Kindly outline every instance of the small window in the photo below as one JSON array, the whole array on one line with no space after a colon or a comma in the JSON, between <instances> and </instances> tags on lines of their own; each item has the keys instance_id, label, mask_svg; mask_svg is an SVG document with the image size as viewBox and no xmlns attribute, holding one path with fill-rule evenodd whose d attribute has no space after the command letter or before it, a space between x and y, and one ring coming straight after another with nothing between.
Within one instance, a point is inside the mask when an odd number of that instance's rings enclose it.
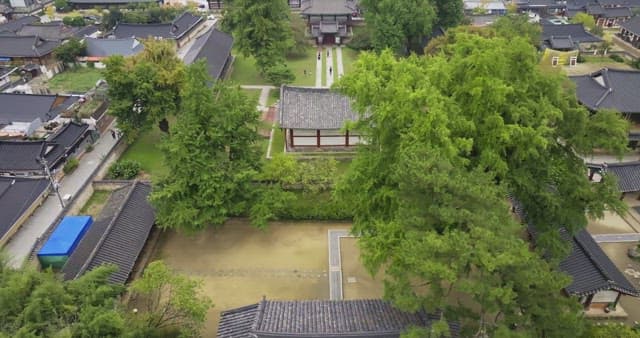
<instances>
[{"instance_id":1,"label":"small window","mask_svg":"<svg viewBox=\"0 0 640 338\"><path fill-rule=\"evenodd\" d=\"M570 60L569 65L572 67L576 66L577 62L577 58L576 56L572 56L571 58L570 56Z\"/></svg>"},{"instance_id":2,"label":"small window","mask_svg":"<svg viewBox=\"0 0 640 338\"><path fill-rule=\"evenodd\" d=\"M552 65L553 67L557 66L559 62L559 58L558 56L554 56L553 58L552 56Z\"/></svg>"}]
</instances>

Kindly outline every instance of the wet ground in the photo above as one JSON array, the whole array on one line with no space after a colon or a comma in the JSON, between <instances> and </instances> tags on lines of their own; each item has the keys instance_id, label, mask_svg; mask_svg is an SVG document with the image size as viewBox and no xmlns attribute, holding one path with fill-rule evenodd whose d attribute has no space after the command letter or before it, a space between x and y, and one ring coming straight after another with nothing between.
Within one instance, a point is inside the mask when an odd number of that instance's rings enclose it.
<instances>
[{"instance_id":1,"label":"wet ground","mask_svg":"<svg viewBox=\"0 0 640 338\"><path fill-rule=\"evenodd\" d=\"M221 311L256 303L265 296L269 299L328 299L329 294L328 279L328 229L349 229L350 224L344 223L312 222L301 222L273 223L264 231L252 228L244 218L227 222L224 227L217 229L209 229L193 236L184 235L173 232L165 233L158 246L158 257L178 271L204 280L204 291L213 301L215 306L209 313L203 336L214 337L217 331L219 316ZM353 272L349 272L363 281L358 285L367 286L364 270L358 270L355 266L358 260L358 250L354 242L341 257L345 258ZM353 295L378 296L375 292L362 292Z\"/></svg>"}]
</instances>

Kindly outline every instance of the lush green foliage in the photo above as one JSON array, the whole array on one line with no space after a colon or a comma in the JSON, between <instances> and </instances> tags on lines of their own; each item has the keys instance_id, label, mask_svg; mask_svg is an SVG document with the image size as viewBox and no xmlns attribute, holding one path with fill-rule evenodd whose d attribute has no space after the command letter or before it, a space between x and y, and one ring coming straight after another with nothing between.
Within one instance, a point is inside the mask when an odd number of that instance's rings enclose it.
<instances>
[{"instance_id":1,"label":"lush green foliage","mask_svg":"<svg viewBox=\"0 0 640 338\"><path fill-rule=\"evenodd\" d=\"M133 23L165 23L170 22L188 9L180 6L160 6L154 3L145 4L141 3L123 12L120 9L115 7L104 12L102 19L103 27L107 30L112 29L118 22Z\"/></svg>"},{"instance_id":2,"label":"lush green foliage","mask_svg":"<svg viewBox=\"0 0 640 338\"><path fill-rule=\"evenodd\" d=\"M584 12L577 12L571 20L572 23L576 23L583 24L583 25L586 29L591 31L592 30L596 27L596 23L594 17L591 15Z\"/></svg>"},{"instance_id":3,"label":"lush green foliage","mask_svg":"<svg viewBox=\"0 0 640 338\"><path fill-rule=\"evenodd\" d=\"M137 138L141 131L147 130L156 123L171 114L177 114L179 103L179 92L184 75L184 65L177 56L172 41L160 41L148 40L142 53L126 59L118 55L109 57L105 62L107 66L104 72L105 78L109 85L108 95L111 102L109 112L118 118L118 126L123 132L128 141L132 142Z\"/></svg>"},{"instance_id":4,"label":"lush green foliage","mask_svg":"<svg viewBox=\"0 0 640 338\"><path fill-rule=\"evenodd\" d=\"M131 160L119 160L110 166L108 173L108 177L111 179L120 179L129 180L133 179L138 176L138 175L141 170L141 165L139 162Z\"/></svg>"},{"instance_id":5,"label":"lush green foliage","mask_svg":"<svg viewBox=\"0 0 640 338\"><path fill-rule=\"evenodd\" d=\"M144 327L154 329L177 328L183 337L197 337L205 321L207 312L214 304L208 297L200 295L202 290L202 281L191 279L183 275L174 273L161 261L156 261L149 264L145 269L141 278L136 280L131 284L130 289L132 296L139 300L142 308L138 319L145 323Z\"/></svg>"},{"instance_id":6,"label":"lush green foliage","mask_svg":"<svg viewBox=\"0 0 640 338\"><path fill-rule=\"evenodd\" d=\"M285 56L296 44L293 39L290 18L289 14L290 10L285 0L235 0L225 11L223 26L226 31L232 32L236 42L236 46L245 57L253 56L262 75L286 72L285 61ZM290 75L273 77L273 79L282 79L294 77L293 73Z\"/></svg>"},{"instance_id":7,"label":"lush green foliage","mask_svg":"<svg viewBox=\"0 0 640 338\"><path fill-rule=\"evenodd\" d=\"M512 37L521 37L526 39L531 45L536 46L540 44L541 29L540 25L529 22L529 17L525 14L513 14L501 17L491 26L498 36L508 39Z\"/></svg>"},{"instance_id":8,"label":"lush green foliage","mask_svg":"<svg viewBox=\"0 0 640 338\"><path fill-rule=\"evenodd\" d=\"M76 63L76 57L84 55L86 51L86 43L81 41L77 38L70 38L67 42L60 45L54 50L54 54L57 59L65 63Z\"/></svg>"},{"instance_id":9,"label":"lush green foliage","mask_svg":"<svg viewBox=\"0 0 640 338\"><path fill-rule=\"evenodd\" d=\"M306 34L307 26L306 22L302 18L298 13L294 12L290 12L290 21L292 33L292 40L293 42L290 48L287 52L287 57L301 57L307 55L307 50L310 45L310 41Z\"/></svg>"},{"instance_id":10,"label":"lush green foliage","mask_svg":"<svg viewBox=\"0 0 640 338\"><path fill-rule=\"evenodd\" d=\"M266 79L277 87L279 87L283 84L287 84L291 83L295 80L295 76L292 72L290 68L284 63L280 63L275 65L271 66L264 71L264 75Z\"/></svg>"},{"instance_id":11,"label":"lush green foliage","mask_svg":"<svg viewBox=\"0 0 640 338\"><path fill-rule=\"evenodd\" d=\"M557 228L564 225L571 231L585 227L588 216L602 217L604 210L622 211L623 207L611 182L593 185L584 174L584 162L577 154L588 154L595 148L603 148L620 155L625 150L627 126L622 118L606 112L590 113L578 104L562 76L542 73L538 68L536 51L529 40L512 35L507 38L488 32L485 36L456 31L434 56L397 59L390 53L361 55L355 72L346 75L338 84L339 90L354 99L353 107L364 114L356 127L367 137L345 178L337 187L337 195L354 210L354 231L359 234L364 264L374 273L385 267L385 295L404 310L444 309L444 319L459 319L469 328L477 330L480 325L490 332L506 333L514 323L523 336L575 336L581 333L583 325L577 301L559 293L571 280L554 270L555 259L548 263L522 239L523 226L513 220L506 202L507 191L519 199L541 235L537 245L555 258L567 250L565 242L559 240Z\"/></svg>"},{"instance_id":12,"label":"lush green foliage","mask_svg":"<svg viewBox=\"0 0 640 338\"><path fill-rule=\"evenodd\" d=\"M253 190L251 181L258 169L260 153L257 144L258 113L254 105L239 88L230 87L221 83L211 88L207 86L208 79L204 62L199 62L187 68L187 77L181 92L180 118L171 128L171 132L162 146L167 166L171 174L160 179L155 186L150 199L156 208L158 222L162 227L175 228L189 231L198 230L211 225L219 225L230 215L240 214L247 208L246 204Z\"/></svg>"},{"instance_id":13,"label":"lush green foliage","mask_svg":"<svg viewBox=\"0 0 640 338\"><path fill-rule=\"evenodd\" d=\"M85 21L83 17L79 15L71 15L69 16L65 16L63 19L63 23L66 25L76 27L81 27L86 25Z\"/></svg>"},{"instance_id":14,"label":"lush green foliage","mask_svg":"<svg viewBox=\"0 0 640 338\"><path fill-rule=\"evenodd\" d=\"M69 7L68 1L66 0L55 0L54 2L54 6L56 10L56 11L61 12L67 11Z\"/></svg>"},{"instance_id":15,"label":"lush green foliage","mask_svg":"<svg viewBox=\"0 0 640 338\"><path fill-rule=\"evenodd\" d=\"M640 338L640 332L636 329L634 329L620 323L614 322L616 323L606 323L602 325L592 325L582 337L583 338Z\"/></svg>"},{"instance_id":16,"label":"lush green foliage","mask_svg":"<svg viewBox=\"0 0 640 338\"><path fill-rule=\"evenodd\" d=\"M611 54L609 57L612 61L623 63L625 61L623 57L619 55L615 54Z\"/></svg>"},{"instance_id":17,"label":"lush green foliage","mask_svg":"<svg viewBox=\"0 0 640 338\"><path fill-rule=\"evenodd\" d=\"M432 0L435 6L436 12L436 18L435 27L441 27L445 29L457 26L459 24L460 24L463 18L463 10L464 8L462 0Z\"/></svg>"},{"instance_id":18,"label":"lush green foliage","mask_svg":"<svg viewBox=\"0 0 640 338\"><path fill-rule=\"evenodd\" d=\"M355 50L372 50L372 42L371 31L368 27L370 26L363 26L353 30L353 36L348 43L348 47L349 47Z\"/></svg>"},{"instance_id":19,"label":"lush green foliage","mask_svg":"<svg viewBox=\"0 0 640 338\"><path fill-rule=\"evenodd\" d=\"M65 164L63 168L63 172L66 174L71 174L79 165L79 160L76 158L70 158Z\"/></svg>"}]
</instances>

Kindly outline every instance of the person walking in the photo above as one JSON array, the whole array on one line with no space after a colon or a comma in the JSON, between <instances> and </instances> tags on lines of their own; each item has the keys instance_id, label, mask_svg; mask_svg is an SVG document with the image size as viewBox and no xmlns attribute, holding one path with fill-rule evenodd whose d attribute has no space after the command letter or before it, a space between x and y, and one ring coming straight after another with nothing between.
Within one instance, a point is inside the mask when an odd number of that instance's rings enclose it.
<instances>
[{"instance_id":1,"label":"person walking","mask_svg":"<svg viewBox=\"0 0 640 338\"><path fill-rule=\"evenodd\" d=\"M305 68L303 71L304 76L306 77L307 75L307 71Z\"/></svg>"},{"instance_id":2,"label":"person walking","mask_svg":"<svg viewBox=\"0 0 640 338\"><path fill-rule=\"evenodd\" d=\"M110 132L113 139L116 139L116 132L112 129L111 128Z\"/></svg>"},{"instance_id":3,"label":"person walking","mask_svg":"<svg viewBox=\"0 0 640 338\"><path fill-rule=\"evenodd\" d=\"M331 77L332 73L332 67L329 67L329 74Z\"/></svg>"}]
</instances>

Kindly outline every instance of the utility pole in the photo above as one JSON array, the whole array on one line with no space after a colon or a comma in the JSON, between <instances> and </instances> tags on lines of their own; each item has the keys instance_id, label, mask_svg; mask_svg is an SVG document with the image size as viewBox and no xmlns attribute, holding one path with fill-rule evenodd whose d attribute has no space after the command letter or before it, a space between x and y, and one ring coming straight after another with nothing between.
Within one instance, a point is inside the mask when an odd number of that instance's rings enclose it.
<instances>
[{"instance_id":1,"label":"utility pole","mask_svg":"<svg viewBox=\"0 0 640 338\"><path fill-rule=\"evenodd\" d=\"M65 208L65 205L61 196L60 196L58 184L53 178L50 171L48 167L48 163L44 157L42 157L41 159L40 157L40 162L44 167L45 172L48 178L49 179L54 191L56 194L59 200L60 204L63 209Z\"/></svg>"}]
</instances>

